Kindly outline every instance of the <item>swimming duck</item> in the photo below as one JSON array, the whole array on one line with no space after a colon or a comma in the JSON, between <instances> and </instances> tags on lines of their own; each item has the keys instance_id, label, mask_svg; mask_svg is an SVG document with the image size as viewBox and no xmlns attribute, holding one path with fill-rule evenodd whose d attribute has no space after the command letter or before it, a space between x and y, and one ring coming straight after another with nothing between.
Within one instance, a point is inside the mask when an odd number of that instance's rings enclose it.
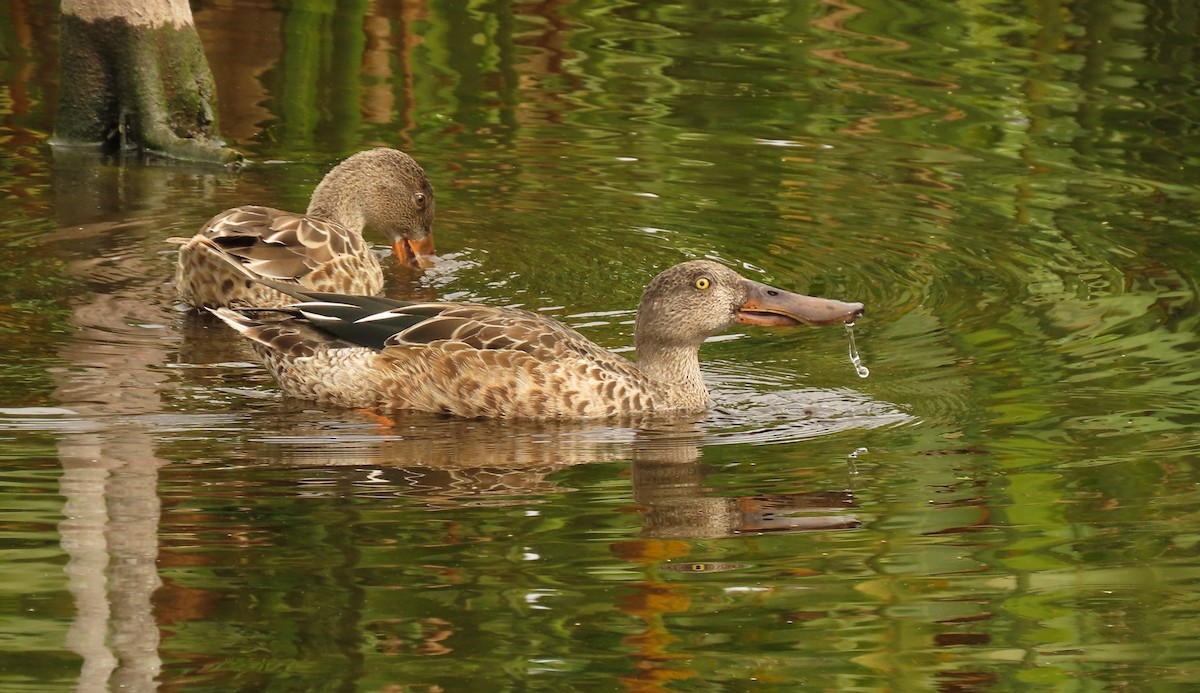
<instances>
[{"instance_id":1,"label":"swimming duck","mask_svg":"<svg viewBox=\"0 0 1200 693\"><path fill-rule=\"evenodd\" d=\"M294 300L254 278L260 277L308 290L368 295L378 294L383 288L383 268L361 234L365 226L386 234L397 257L406 265L422 265L435 250L431 230L434 218L434 192L422 168L409 155L391 148L379 148L354 154L329 171L315 189L306 213L299 214L262 206L240 206L213 216L192 239L170 239L181 244L176 273L176 287L181 298L192 307L211 307L237 305L264 307L282 306Z\"/></svg>"},{"instance_id":2,"label":"swimming duck","mask_svg":"<svg viewBox=\"0 0 1200 693\"><path fill-rule=\"evenodd\" d=\"M851 322L862 313L863 305L799 295L747 279L717 262L698 260L677 264L651 280L640 301L635 326L636 364L601 347L565 325L543 315L519 309L446 302L414 303L381 298L304 291L272 281L268 284L300 301L276 311L213 309L214 313L251 342L286 395L351 408L420 410L466 417L558 419L705 411L711 404L697 356L704 339L736 324L779 326Z\"/></svg>"}]
</instances>

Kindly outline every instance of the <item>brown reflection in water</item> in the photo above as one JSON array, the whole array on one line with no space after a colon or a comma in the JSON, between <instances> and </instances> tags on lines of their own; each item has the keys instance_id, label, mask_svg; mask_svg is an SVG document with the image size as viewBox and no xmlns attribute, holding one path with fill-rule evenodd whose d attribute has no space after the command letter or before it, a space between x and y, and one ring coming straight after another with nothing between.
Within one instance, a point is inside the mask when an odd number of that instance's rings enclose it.
<instances>
[{"instance_id":1,"label":"brown reflection in water","mask_svg":"<svg viewBox=\"0 0 1200 693\"><path fill-rule=\"evenodd\" d=\"M438 506L502 502L520 503L525 498L563 490L550 475L570 466L630 458L632 496L645 520L642 536L692 538L731 536L746 533L857 528L860 520L844 512L854 504L851 491L829 490L719 497L704 481L710 469L700 461L704 431L698 419L646 419L634 422L516 422L455 419L420 413L399 413L378 429L378 435L338 438L337 432L316 424L307 427L290 420L279 425L287 434L264 433L260 439L272 455L263 462L326 469L348 468L348 475L340 492L414 496ZM368 474L375 485L354 485Z\"/></svg>"},{"instance_id":2,"label":"brown reflection in water","mask_svg":"<svg viewBox=\"0 0 1200 693\"><path fill-rule=\"evenodd\" d=\"M217 86L221 135L237 142L252 139L265 124L275 119L275 115L263 105L270 98L261 77L276 66L282 51L281 35L283 12L265 6L239 6L236 12L236 21L229 21L233 14L229 9L220 7L223 3L215 3L215 7L199 8L192 14Z\"/></svg>"},{"instance_id":3,"label":"brown reflection in water","mask_svg":"<svg viewBox=\"0 0 1200 693\"><path fill-rule=\"evenodd\" d=\"M277 120L277 114L264 105L288 95L271 92L270 72L278 70L288 46L287 13L267 3L234 3L227 0L196 9L194 18L217 85L222 135L235 142L248 142L259 136L266 124ZM486 40L502 47L500 68L479 74L487 90L513 93L500 101L502 123L562 123L562 112L577 107L566 97L586 88L584 78L567 67L575 53L566 47L574 26L563 10L569 3L553 1L520 5L519 14L542 20L514 35L512 24L484 25L480 28L497 33ZM361 114L363 122L375 125L395 124L399 140L392 145L407 146L417 120L414 50L426 42L412 27L433 17L433 12L425 0L376 0L362 10L362 30L365 40L360 54L340 62L358 65L356 85L361 88L354 103L318 104L322 108L348 108ZM563 81L567 88L550 89L541 85L547 75ZM293 68L288 79L315 80L321 75L301 73ZM336 51L352 50L343 45L337 45Z\"/></svg>"},{"instance_id":4,"label":"brown reflection in water","mask_svg":"<svg viewBox=\"0 0 1200 693\"><path fill-rule=\"evenodd\" d=\"M422 43L422 37L415 34L412 28L415 22L428 19L430 12L425 2L389 2L381 0L365 15L363 28L367 41L364 52L362 73L367 79L362 97L362 106L365 122L383 125L397 120L403 144L408 144L411 131L415 127L414 71L412 57L413 50ZM401 95L400 113L396 110L397 90ZM399 33L393 33L393 21L398 25Z\"/></svg>"},{"instance_id":5,"label":"brown reflection in water","mask_svg":"<svg viewBox=\"0 0 1200 693\"><path fill-rule=\"evenodd\" d=\"M838 86L849 91L863 93L891 101L891 108L879 109L880 113L862 116L856 120L855 124L842 130L842 134L856 136L874 136L880 133L879 122L885 120L908 119L930 114L933 110L908 97L903 97L893 93L883 93L859 81L842 80ZM875 54L882 51L893 52L909 51L911 47L903 40L851 31L846 25L854 16L863 13L865 9L843 0L823 0L823 4L836 8L826 16L813 20L813 26L833 34L860 40L868 40L876 46L869 49L859 49ZM907 71L883 67L849 57L850 50L842 48L812 50L813 56L847 68L851 73L861 75L886 75L902 79L905 83L922 83L927 81ZM942 117L946 120L959 120L965 115L960 112L953 111ZM958 89L957 85L948 82L936 85L945 92Z\"/></svg>"},{"instance_id":6,"label":"brown reflection in water","mask_svg":"<svg viewBox=\"0 0 1200 693\"><path fill-rule=\"evenodd\" d=\"M519 51L513 68L519 75L517 84L513 86L521 90L522 96L517 103L517 121L523 123L542 122L559 125L564 123L563 113L577 107L569 101L569 95L586 90L587 86L583 75L569 68L568 62L576 57L576 52L567 48L568 41L575 27L562 10L570 3L550 0L520 6L521 14L540 18L538 29L512 36L512 44L516 47L537 49ZM566 88L546 89L538 84L549 75L561 79ZM539 101L546 104L539 107Z\"/></svg>"},{"instance_id":7,"label":"brown reflection in water","mask_svg":"<svg viewBox=\"0 0 1200 693\"><path fill-rule=\"evenodd\" d=\"M288 13L269 4L219 2L195 11L194 16L218 89L222 134L232 140L246 142L258 136L266 124L276 120L278 115L263 104L287 95L271 93L266 78L268 73L279 68L289 34L284 30ZM402 141L391 143L403 146L415 124L414 73L411 53L423 40L412 31L413 23L431 16L427 3L422 1L372 2L362 13L362 31L366 40L360 56L350 58L359 65L357 76L362 76L362 89L356 103L335 105L359 110L365 122L373 124L396 123ZM307 75L294 70L289 79L318 80L317 70Z\"/></svg>"},{"instance_id":8,"label":"brown reflection in water","mask_svg":"<svg viewBox=\"0 0 1200 693\"><path fill-rule=\"evenodd\" d=\"M53 166L54 209L61 228L43 236L44 248L65 260L65 274L78 290L71 303L71 331L57 351L63 365L52 369L57 403L72 412L86 432L61 435L59 446L65 519L60 526L61 544L69 558L65 569L77 612L66 645L84 659L78 689L151 691L157 687L160 634L151 597L161 583L157 567L161 504L157 492L158 470L167 462L156 454L157 437L145 417L164 414L163 392L174 385L166 367L180 338L169 328L177 321L167 296L169 268L162 258L164 225L175 222L180 196L204 197L223 176L198 176L186 167L125 167L89 151L55 148Z\"/></svg>"},{"instance_id":9,"label":"brown reflection in water","mask_svg":"<svg viewBox=\"0 0 1200 693\"><path fill-rule=\"evenodd\" d=\"M161 231L144 215L137 220L114 223L94 220L117 212L128 218L130 207L145 212L169 209L179 194L178 186L195 185L188 172L109 166L94 154L68 150L54 150L54 182L57 216L62 228L43 237L48 247L60 247L66 274L80 289L71 305L73 330L57 354L65 365L51 369L58 405L72 411L86 432L63 434L59 443L65 520L60 525L61 544L69 559L65 570L77 610L66 645L83 658L79 690L155 691L161 662L158 653L160 635L151 598L161 583L157 570L160 503L157 490L158 470L166 462L156 455L154 434L141 419L163 412L162 389L167 386L166 363L175 338L168 330L174 316L156 299L166 280L159 254L142 250L155 247Z\"/></svg>"},{"instance_id":10,"label":"brown reflection in water","mask_svg":"<svg viewBox=\"0 0 1200 693\"><path fill-rule=\"evenodd\" d=\"M720 537L752 532L840 529L856 527L861 523L856 517L839 513L854 503L850 491L826 491L734 497L716 496L703 480L708 470L701 461L698 441L678 441L672 446L650 439L636 445L631 477L633 496L645 518L641 537L612 544L612 553L629 562L643 564L651 576L668 566L685 565L699 573L741 569L738 564L711 564L686 561L693 544L683 539ZM665 618L672 613L686 613L692 605L683 585L654 578L625 586L628 591L617 603L618 609L645 622L645 630L621 641L631 649L637 675L622 678L624 688L634 691L664 690L669 681L694 678L700 674L686 664L691 655L670 653L670 646L680 639L671 634Z\"/></svg>"},{"instance_id":11,"label":"brown reflection in water","mask_svg":"<svg viewBox=\"0 0 1200 693\"><path fill-rule=\"evenodd\" d=\"M413 654L424 656L438 656L450 654L455 650L444 643L454 635L453 624L440 618L431 617L416 619L415 623L420 632L414 636L412 632L413 621L406 619L388 619L375 621L364 624L364 631L375 634L375 648L379 653L389 655Z\"/></svg>"},{"instance_id":12,"label":"brown reflection in water","mask_svg":"<svg viewBox=\"0 0 1200 693\"><path fill-rule=\"evenodd\" d=\"M392 121L395 96L390 84L392 78L391 59L393 52L391 22L385 17L369 16L364 19L364 31L367 41L363 57L363 75L371 80L365 85L362 100L365 121L369 123L384 124ZM396 54L401 61L403 66L407 67L407 54L402 50L396 50ZM407 70L404 70L405 83L409 82ZM405 91L410 92L412 87L406 86Z\"/></svg>"},{"instance_id":13,"label":"brown reflection in water","mask_svg":"<svg viewBox=\"0 0 1200 693\"><path fill-rule=\"evenodd\" d=\"M624 639L637 673L622 680L628 690L659 690L673 680L697 677L686 655L670 652L677 639L666 620L669 614L687 612L691 606L687 584L657 577L664 566L687 562L693 539L751 532L837 529L857 526L858 520L844 511L853 504L849 491L820 491L789 494L720 497L703 481L709 471L700 460L704 432L695 420L658 422L656 430L621 428L603 424L533 423L458 420L419 414L400 414L374 438L331 440L329 428L295 426L293 419L262 435L259 449L274 453L262 464L320 470L320 486L297 485L293 493L308 495L318 491L333 497L375 497L389 501L398 496L419 499L420 506L438 510L485 505L527 504L545 496L566 491L553 474L573 465L631 459L631 512L640 513L645 521L640 536L611 544L611 553L646 573L644 580L623 586L613 599L614 607L646 624L644 630ZM442 655L451 653L461 615L453 605L443 612L354 624L349 627L373 638L378 653L404 655ZM174 620L204 619L209 593L170 584L157 593L159 607ZM169 566L194 554L196 530L213 520L194 516L181 526L173 512L167 533L189 535L189 550L176 557L169 545L163 548L162 564ZM477 577L458 566L424 566L428 587L471 584ZM220 541L251 543L270 532L254 526L248 516L246 524L232 527L224 517ZM484 537L463 535L460 522L446 520L440 541L447 545L479 541ZM744 565L714 565L714 570L739 569ZM234 487L230 494L252 493L251 489Z\"/></svg>"},{"instance_id":14,"label":"brown reflection in water","mask_svg":"<svg viewBox=\"0 0 1200 693\"><path fill-rule=\"evenodd\" d=\"M632 476L634 500L642 507L645 522L642 536L664 538L697 538L730 536L744 533L839 529L853 528L862 523L855 517L841 513L853 505L851 491L821 491L745 496L717 496L703 482L708 471L699 460L699 447L647 455L644 451L635 457ZM681 455L691 459L669 459Z\"/></svg>"},{"instance_id":15,"label":"brown reflection in water","mask_svg":"<svg viewBox=\"0 0 1200 693\"><path fill-rule=\"evenodd\" d=\"M346 469L346 474L336 492L414 496L436 507L509 502L563 490L549 475L575 465L628 457L631 430L600 423L548 422L515 422L456 419L414 412L399 412L375 429L375 435L343 436L316 422L307 425L290 420L261 435L260 459L268 463L326 470ZM368 475L373 483L359 483Z\"/></svg>"},{"instance_id":16,"label":"brown reflection in water","mask_svg":"<svg viewBox=\"0 0 1200 693\"><path fill-rule=\"evenodd\" d=\"M994 690L1000 679L999 675L994 672L980 671L972 672L945 672L938 674L937 690L949 693L969 693L973 691L989 691Z\"/></svg>"},{"instance_id":17,"label":"brown reflection in water","mask_svg":"<svg viewBox=\"0 0 1200 693\"><path fill-rule=\"evenodd\" d=\"M25 117L31 113L40 98L50 102L56 94L40 94L37 87L56 82L58 59L56 33L58 14L53 7L40 7L43 3L35 3L33 8L24 0L9 0L8 4L12 35L19 50L13 50L14 46L6 46L5 60L20 67L0 86L0 118L5 130L5 149L12 151L41 145L49 128L39 131L27 129ZM34 168L24 155L7 159L6 167L19 167L33 173ZM48 103L45 113L54 113L53 103Z\"/></svg>"},{"instance_id":18,"label":"brown reflection in water","mask_svg":"<svg viewBox=\"0 0 1200 693\"><path fill-rule=\"evenodd\" d=\"M622 678L623 688L632 691L649 691L664 690L663 685L671 681L697 677L698 673L687 664L688 655L671 653L668 648L680 639L671 634L665 620L667 614L686 613L692 604L685 592L685 585L655 580L648 580L625 586L624 594L617 600L617 606L622 612L635 617L645 623L645 629L639 633L625 637L621 643L630 649L636 674ZM691 546L685 541L655 539L635 539L612 544L612 550L615 555L626 561L652 567L686 555Z\"/></svg>"}]
</instances>

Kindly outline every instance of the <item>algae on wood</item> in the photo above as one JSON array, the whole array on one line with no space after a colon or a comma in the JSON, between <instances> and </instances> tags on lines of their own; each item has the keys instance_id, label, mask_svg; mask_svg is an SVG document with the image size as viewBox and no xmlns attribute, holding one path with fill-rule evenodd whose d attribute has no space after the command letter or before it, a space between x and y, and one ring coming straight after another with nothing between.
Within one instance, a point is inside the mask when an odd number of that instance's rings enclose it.
<instances>
[{"instance_id":1,"label":"algae on wood","mask_svg":"<svg viewBox=\"0 0 1200 693\"><path fill-rule=\"evenodd\" d=\"M227 163L241 159L235 150L225 147L219 136L215 85L186 0L62 0L60 90L53 143L57 145L99 145L123 150L134 149L171 158Z\"/></svg>"}]
</instances>

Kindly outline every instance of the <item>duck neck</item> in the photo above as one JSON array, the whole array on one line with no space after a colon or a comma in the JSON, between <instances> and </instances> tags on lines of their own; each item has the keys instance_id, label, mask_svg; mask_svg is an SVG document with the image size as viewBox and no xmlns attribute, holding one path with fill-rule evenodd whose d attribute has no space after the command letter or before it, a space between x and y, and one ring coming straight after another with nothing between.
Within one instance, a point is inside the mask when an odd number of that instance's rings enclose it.
<instances>
[{"instance_id":1,"label":"duck neck","mask_svg":"<svg viewBox=\"0 0 1200 693\"><path fill-rule=\"evenodd\" d=\"M306 214L310 217L334 222L349 230L361 232L365 224L365 218L362 206L362 193L349 185L350 181L335 170L318 184L312 195Z\"/></svg>"},{"instance_id":2,"label":"duck neck","mask_svg":"<svg viewBox=\"0 0 1200 693\"><path fill-rule=\"evenodd\" d=\"M675 345L652 342L640 338L636 341L637 353L637 363L639 370L652 380L666 396L673 406L702 408L708 405L709 396L701 374L698 356L698 348L693 345Z\"/></svg>"}]
</instances>

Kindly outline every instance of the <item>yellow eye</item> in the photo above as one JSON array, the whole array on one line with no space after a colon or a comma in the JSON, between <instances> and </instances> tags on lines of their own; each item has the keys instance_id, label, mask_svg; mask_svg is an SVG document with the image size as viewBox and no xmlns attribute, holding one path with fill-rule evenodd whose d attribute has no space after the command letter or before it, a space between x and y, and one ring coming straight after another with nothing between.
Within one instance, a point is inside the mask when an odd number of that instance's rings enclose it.
<instances>
[{"instance_id":1,"label":"yellow eye","mask_svg":"<svg viewBox=\"0 0 1200 693\"><path fill-rule=\"evenodd\" d=\"M710 280L706 277L701 277L695 280L695 287L700 290L705 290L709 288L710 284Z\"/></svg>"}]
</instances>

